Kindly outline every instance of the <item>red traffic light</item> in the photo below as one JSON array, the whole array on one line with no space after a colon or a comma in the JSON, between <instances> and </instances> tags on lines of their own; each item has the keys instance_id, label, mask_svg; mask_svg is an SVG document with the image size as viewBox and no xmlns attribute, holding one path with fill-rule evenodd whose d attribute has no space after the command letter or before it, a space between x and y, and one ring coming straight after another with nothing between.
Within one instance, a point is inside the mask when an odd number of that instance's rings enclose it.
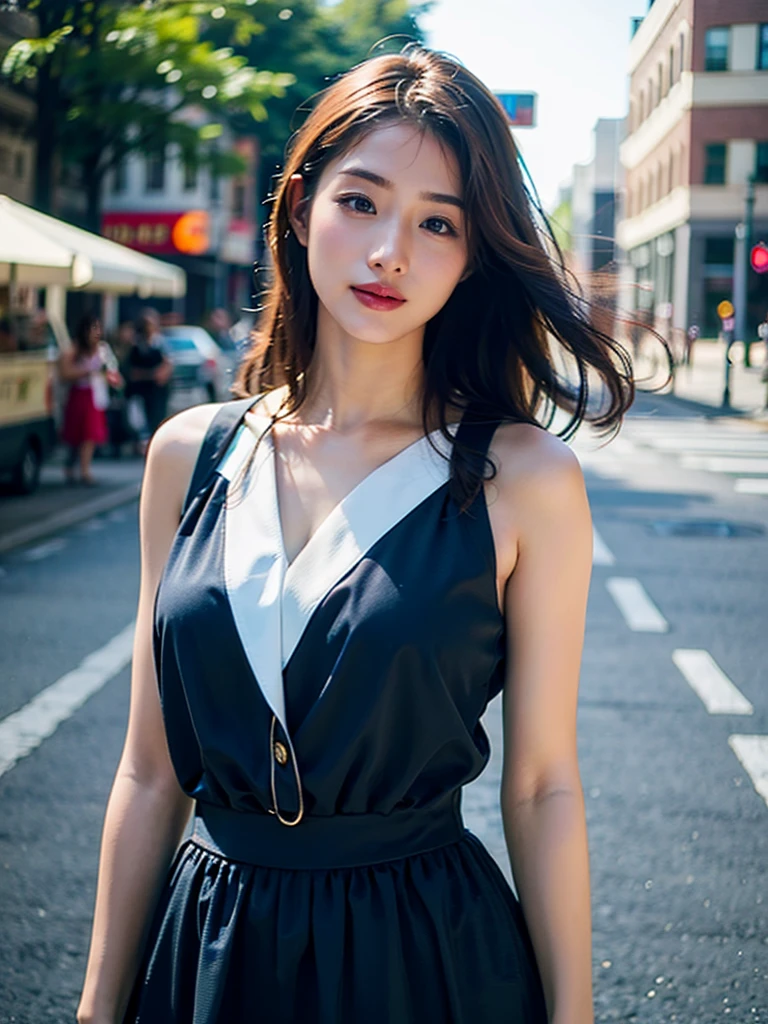
<instances>
[{"instance_id":1,"label":"red traffic light","mask_svg":"<svg viewBox=\"0 0 768 1024\"><path fill-rule=\"evenodd\" d=\"M763 241L752 247L750 259L751 265L753 270L758 273L764 273L768 272L768 248Z\"/></svg>"}]
</instances>

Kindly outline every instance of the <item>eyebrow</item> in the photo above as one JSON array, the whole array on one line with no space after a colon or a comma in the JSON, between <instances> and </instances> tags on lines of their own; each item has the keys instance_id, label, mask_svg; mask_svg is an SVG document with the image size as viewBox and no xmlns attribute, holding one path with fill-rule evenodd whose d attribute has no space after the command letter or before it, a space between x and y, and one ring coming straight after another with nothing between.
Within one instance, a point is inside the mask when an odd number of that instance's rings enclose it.
<instances>
[{"instance_id":1,"label":"eyebrow","mask_svg":"<svg viewBox=\"0 0 768 1024\"><path fill-rule=\"evenodd\" d=\"M346 176L358 178L368 181L382 188L389 190L394 189L394 184L388 179L372 171L362 168L342 169L339 173ZM454 206L461 210L465 209L463 201L455 195L436 192L424 191L419 194L419 198L426 201L445 204Z\"/></svg>"}]
</instances>

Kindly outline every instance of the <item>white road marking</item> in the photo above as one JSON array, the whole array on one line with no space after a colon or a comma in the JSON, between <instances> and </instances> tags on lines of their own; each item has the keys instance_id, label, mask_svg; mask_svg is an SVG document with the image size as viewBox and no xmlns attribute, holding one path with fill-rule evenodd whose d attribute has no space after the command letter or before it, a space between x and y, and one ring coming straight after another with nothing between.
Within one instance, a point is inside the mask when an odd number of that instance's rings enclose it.
<instances>
[{"instance_id":1,"label":"white road marking","mask_svg":"<svg viewBox=\"0 0 768 1024\"><path fill-rule=\"evenodd\" d=\"M768 479L762 478L740 478L735 481L734 490L739 493L768 495Z\"/></svg>"},{"instance_id":2,"label":"white road marking","mask_svg":"<svg viewBox=\"0 0 768 1024\"><path fill-rule=\"evenodd\" d=\"M680 461L683 468L696 469L702 469L710 472L744 474L751 473L764 475L768 473L768 458L730 457L711 457L695 455L681 457Z\"/></svg>"},{"instance_id":3,"label":"white road marking","mask_svg":"<svg viewBox=\"0 0 768 1024\"><path fill-rule=\"evenodd\" d=\"M731 438L721 436L712 438L704 437L698 438L660 437L652 439L648 443L658 450L673 452L684 451L702 453L725 453L760 455L768 455L768 441L752 437L741 438L737 437Z\"/></svg>"},{"instance_id":4,"label":"white road marking","mask_svg":"<svg viewBox=\"0 0 768 1024\"><path fill-rule=\"evenodd\" d=\"M632 631L662 633L668 631L668 623L648 595L640 582L634 578L613 577L606 580L606 587L616 603L627 624Z\"/></svg>"},{"instance_id":5,"label":"white road marking","mask_svg":"<svg viewBox=\"0 0 768 1024\"><path fill-rule=\"evenodd\" d=\"M0 721L0 776L6 773L21 759L33 751L90 698L131 661L135 624L133 622L103 647L86 657L77 669L67 673L40 693L22 708Z\"/></svg>"},{"instance_id":6,"label":"white road marking","mask_svg":"<svg viewBox=\"0 0 768 1024\"><path fill-rule=\"evenodd\" d=\"M101 519L96 518L96 519L89 520L79 526L78 532L85 533L89 533L102 531L105 527L105 522Z\"/></svg>"},{"instance_id":7,"label":"white road marking","mask_svg":"<svg viewBox=\"0 0 768 1024\"><path fill-rule=\"evenodd\" d=\"M613 554L607 546L595 527L593 527L593 565L611 565L615 564L615 558Z\"/></svg>"},{"instance_id":8,"label":"white road marking","mask_svg":"<svg viewBox=\"0 0 768 1024\"><path fill-rule=\"evenodd\" d=\"M753 714L753 706L721 669L708 651L700 649L676 649L672 655L672 660L688 683L704 704L709 714L728 714L749 715Z\"/></svg>"},{"instance_id":9,"label":"white road marking","mask_svg":"<svg viewBox=\"0 0 768 1024\"><path fill-rule=\"evenodd\" d=\"M56 538L26 550L20 555L24 560L32 562L41 560L63 549L67 544L66 538Z\"/></svg>"},{"instance_id":10,"label":"white road marking","mask_svg":"<svg viewBox=\"0 0 768 1024\"><path fill-rule=\"evenodd\" d=\"M749 776L757 792L768 805L768 736L752 735L730 735L728 742L738 759Z\"/></svg>"}]
</instances>

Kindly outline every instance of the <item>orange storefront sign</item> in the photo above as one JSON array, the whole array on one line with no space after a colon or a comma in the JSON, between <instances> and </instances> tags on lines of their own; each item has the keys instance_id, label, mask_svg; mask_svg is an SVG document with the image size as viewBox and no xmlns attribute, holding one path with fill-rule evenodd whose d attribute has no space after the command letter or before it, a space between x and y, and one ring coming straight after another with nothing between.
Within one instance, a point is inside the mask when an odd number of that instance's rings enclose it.
<instances>
[{"instance_id":1,"label":"orange storefront sign","mask_svg":"<svg viewBox=\"0 0 768 1024\"><path fill-rule=\"evenodd\" d=\"M204 209L173 213L163 212L115 212L105 213L102 218L102 235L119 243L149 254L171 254L200 255L206 253L210 247L209 216Z\"/></svg>"}]
</instances>

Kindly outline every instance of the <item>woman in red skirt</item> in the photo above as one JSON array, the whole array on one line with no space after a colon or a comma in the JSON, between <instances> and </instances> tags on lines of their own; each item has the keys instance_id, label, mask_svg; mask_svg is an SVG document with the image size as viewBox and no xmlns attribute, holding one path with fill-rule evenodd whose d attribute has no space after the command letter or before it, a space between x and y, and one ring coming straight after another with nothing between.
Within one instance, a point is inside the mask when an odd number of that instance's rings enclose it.
<instances>
[{"instance_id":1,"label":"woman in red skirt","mask_svg":"<svg viewBox=\"0 0 768 1024\"><path fill-rule=\"evenodd\" d=\"M68 483L75 482L74 467L79 455L80 479L83 484L94 485L98 482L91 475L91 464L96 446L106 443L108 434L105 410L108 403L108 383L120 384L109 379L110 374L116 376L115 371L107 370L102 344L102 331L100 321L90 314L81 318L72 348L61 355L59 365L60 378L71 383L65 408L61 438L69 448L65 466L65 476Z\"/></svg>"}]
</instances>

